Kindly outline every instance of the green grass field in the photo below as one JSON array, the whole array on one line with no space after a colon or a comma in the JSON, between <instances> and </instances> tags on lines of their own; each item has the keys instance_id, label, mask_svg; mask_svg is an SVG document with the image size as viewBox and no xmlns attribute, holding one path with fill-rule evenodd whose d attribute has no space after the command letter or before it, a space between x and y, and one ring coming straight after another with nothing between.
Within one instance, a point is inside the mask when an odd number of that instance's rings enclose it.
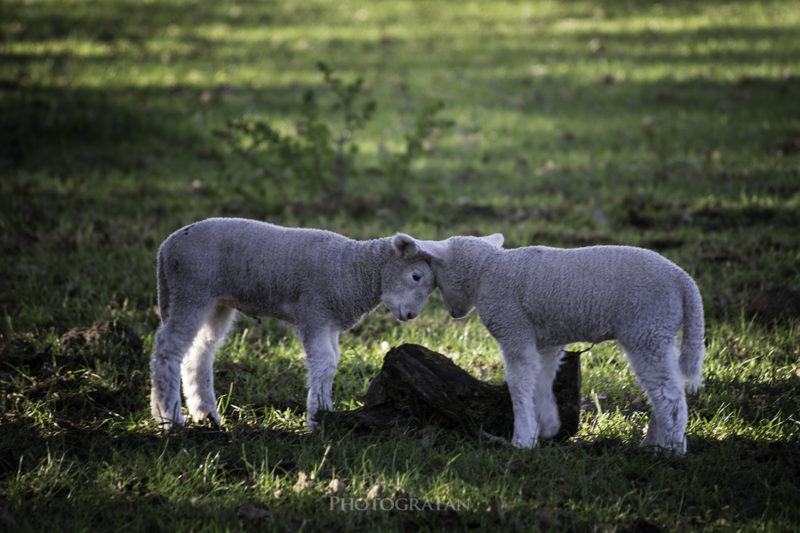
<instances>
[{"instance_id":1,"label":"green grass field","mask_svg":"<svg viewBox=\"0 0 800 533\"><path fill-rule=\"evenodd\" d=\"M794 1L613 1L473 2L5 0L0 12L0 531L210 530L356 530L796 531L800 524L800 10ZM636 449L647 423L647 405L616 343L598 344L582 355L585 406L579 433L566 443L525 451L432 427L403 427L390 434L360 434L327 424L313 435L304 428L303 351L294 336L273 323L241 319L217 356L216 391L225 421L222 430L192 424L164 438L149 415L148 361L158 323L154 261L160 241L182 225L211 216L247 216L286 225L327 228L355 238L374 238L403 231L422 238L503 232L508 247L538 244L566 246L613 243L650 247L692 273L703 293L707 326L706 388L689 400L688 454L683 458L654 455ZM260 165L243 160L217 133L231 120L266 121L290 139L299 139L303 94L312 89L332 133L343 131L342 114L316 65L321 60L346 84L363 77L363 96L375 102L375 113L352 137L359 152L343 186L333 195L261 153ZM443 353L481 380L503 380L502 360L496 345L475 317L451 322L435 293L418 319L400 325L383 307L342 338L342 357L334 386L335 410L356 408L389 346L412 341ZM433 100L444 104L437 116L450 122L426 136L403 176L387 170L414 132L416 118Z\"/></svg>"}]
</instances>

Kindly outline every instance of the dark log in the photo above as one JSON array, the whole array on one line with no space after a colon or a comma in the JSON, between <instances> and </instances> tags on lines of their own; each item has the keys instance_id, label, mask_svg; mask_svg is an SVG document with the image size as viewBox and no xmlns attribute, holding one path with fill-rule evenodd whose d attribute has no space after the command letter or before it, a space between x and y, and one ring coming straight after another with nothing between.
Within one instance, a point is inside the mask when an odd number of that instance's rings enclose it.
<instances>
[{"instance_id":1,"label":"dark log","mask_svg":"<svg viewBox=\"0 0 800 533\"><path fill-rule=\"evenodd\" d=\"M513 411L507 385L487 383L474 378L443 355L418 345L404 344L389 351L385 357L381 371L371 382L361 408L346 412L324 413L324 420L361 429L388 430L401 424L424 425L432 423L473 436L482 431L491 435L510 438L513 432ZM561 430L555 439L566 439L577 432L579 422L581 377L580 364L580 352L566 352L553 385L561 422Z\"/></svg>"}]
</instances>

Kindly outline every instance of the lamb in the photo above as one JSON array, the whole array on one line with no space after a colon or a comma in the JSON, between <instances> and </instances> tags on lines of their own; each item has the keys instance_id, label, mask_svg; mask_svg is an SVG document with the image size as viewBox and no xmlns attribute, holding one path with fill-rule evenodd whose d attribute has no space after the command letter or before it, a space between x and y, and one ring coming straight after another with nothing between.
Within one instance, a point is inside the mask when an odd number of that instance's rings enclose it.
<instances>
[{"instance_id":1,"label":"lamb","mask_svg":"<svg viewBox=\"0 0 800 533\"><path fill-rule=\"evenodd\" d=\"M246 315L273 317L293 325L307 355L307 426L314 429L318 410L331 408L332 383L339 356L338 339L340 332L355 326L363 317L382 303L402 322L417 316L434 287L433 275L425 255L420 252L414 239L404 234L368 241L357 241L329 231L283 227L253 220L232 218L212 218L189 225L171 234L160 246L157 262L158 300L162 323L155 336L155 349L151 358L151 407L153 416L166 430L184 423L181 407L180 385L182 380L189 414L196 422L208 417L216 424L220 423L213 386L213 365L216 351L226 336L238 311Z\"/></svg>"},{"instance_id":2,"label":"lamb","mask_svg":"<svg viewBox=\"0 0 800 533\"><path fill-rule=\"evenodd\" d=\"M695 282L683 269L656 253L642 248L622 246L594 246L572 249L536 246L502 250L503 235L497 234L486 237L455 237L442 241L419 241L419 248L432 256L431 266L444 303L453 318L464 318L475 306L483 323L501 347L513 408L514 420L513 445L524 448L536 446L539 438L553 437L561 426L551 386L565 345L577 341L596 342L617 338L626 353L631 367L651 401L651 419L642 446L682 454L686 452L685 431L688 416L684 387L693 392L702 386L702 362L704 355L704 322L702 300ZM683 326L680 356L676 353L676 335Z\"/></svg>"}]
</instances>

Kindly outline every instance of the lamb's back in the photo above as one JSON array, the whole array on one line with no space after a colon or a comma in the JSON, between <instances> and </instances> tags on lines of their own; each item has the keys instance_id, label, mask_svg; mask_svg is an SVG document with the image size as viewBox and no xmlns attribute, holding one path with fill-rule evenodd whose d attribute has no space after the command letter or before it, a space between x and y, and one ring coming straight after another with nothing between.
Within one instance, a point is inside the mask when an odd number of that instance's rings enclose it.
<instances>
[{"instance_id":1,"label":"lamb's back","mask_svg":"<svg viewBox=\"0 0 800 533\"><path fill-rule=\"evenodd\" d=\"M516 306L534 325L537 330L549 332L553 344L583 340L596 341L615 337L618 330L648 314L651 306L660 305L676 309L679 316L680 294L675 289L678 277L682 275L680 268L656 253L645 249L625 246L597 246L568 249L534 246L505 251L498 266L488 273L495 298L507 308Z\"/></svg>"},{"instance_id":2,"label":"lamb's back","mask_svg":"<svg viewBox=\"0 0 800 533\"><path fill-rule=\"evenodd\" d=\"M572 295L582 294L587 295L598 293L605 297L611 292L629 293L631 287L650 286L664 282L670 283L680 269L675 265L655 252L642 248L626 246L594 246L568 249L535 246L508 251L508 270L520 272L528 288L535 289L538 285L543 290L549 289Z\"/></svg>"},{"instance_id":3,"label":"lamb's back","mask_svg":"<svg viewBox=\"0 0 800 533\"><path fill-rule=\"evenodd\" d=\"M212 218L185 227L172 234L162 246L162 252L170 271L189 281L203 284L214 296L260 307L270 306L270 300L277 302L296 301L304 290L324 290L338 265L337 256L347 249L352 240L330 231L300 228L288 228L254 220L231 218Z\"/></svg>"}]
</instances>

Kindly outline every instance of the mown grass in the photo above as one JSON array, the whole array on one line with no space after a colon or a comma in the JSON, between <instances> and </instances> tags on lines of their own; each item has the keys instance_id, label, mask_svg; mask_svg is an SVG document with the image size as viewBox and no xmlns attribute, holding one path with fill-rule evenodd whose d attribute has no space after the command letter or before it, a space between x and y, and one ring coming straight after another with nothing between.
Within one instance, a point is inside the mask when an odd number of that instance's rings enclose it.
<instances>
[{"instance_id":1,"label":"mown grass","mask_svg":"<svg viewBox=\"0 0 800 533\"><path fill-rule=\"evenodd\" d=\"M71 1L6 1L0 17L0 310L2 321L0 388L0 525L8 530L305 530L335 527L348 529L731 530L795 530L800 522L799 317L800 64L800 13L792 2L683 1L654 4L606 0L598 2L191 2ZM687 457L654 456L635 449L647 424L647 404L615 343L599 344L583 355L584 405L580 432L566 443L525 452L428 426L369 436L328 425L313 435L303 428L303 354L293 335L274 324L242 320L218 355L216 387L225 422L222 431L195 425L164 438L149 418L147 362L156 326L154 256L163 237L187 222L218 215L255 217L283 224L323 227L363 239L404 231L424 238L502 231L508 246L619 243L653 247L694 274L703 294L707 320L706 388L691 398ZM362 75L378 110L356 139L364 167L377 167L386 153L398 150L417 110L436 98L453 124L429 142L400 191L376 170L351 176L345 197L325 203L308 190L280 203L257 171L232 154L213 133L234 118L263 118L291 132L303 91L322 87L316 61L324 61L346 80ZM434 295L422 316L403 326L381 309L344 337L334 393L336 410L355 407L389 346L412 341L446 354L480 379L501 380L504 374L498 349L475 318L452 323ZM391 510L341 510L336 497L360 506L377 484ZM88 340L69 330L105 323ZM347 484L341 493L327 487L334 478Z\"/></svg>"}]
</instances>

